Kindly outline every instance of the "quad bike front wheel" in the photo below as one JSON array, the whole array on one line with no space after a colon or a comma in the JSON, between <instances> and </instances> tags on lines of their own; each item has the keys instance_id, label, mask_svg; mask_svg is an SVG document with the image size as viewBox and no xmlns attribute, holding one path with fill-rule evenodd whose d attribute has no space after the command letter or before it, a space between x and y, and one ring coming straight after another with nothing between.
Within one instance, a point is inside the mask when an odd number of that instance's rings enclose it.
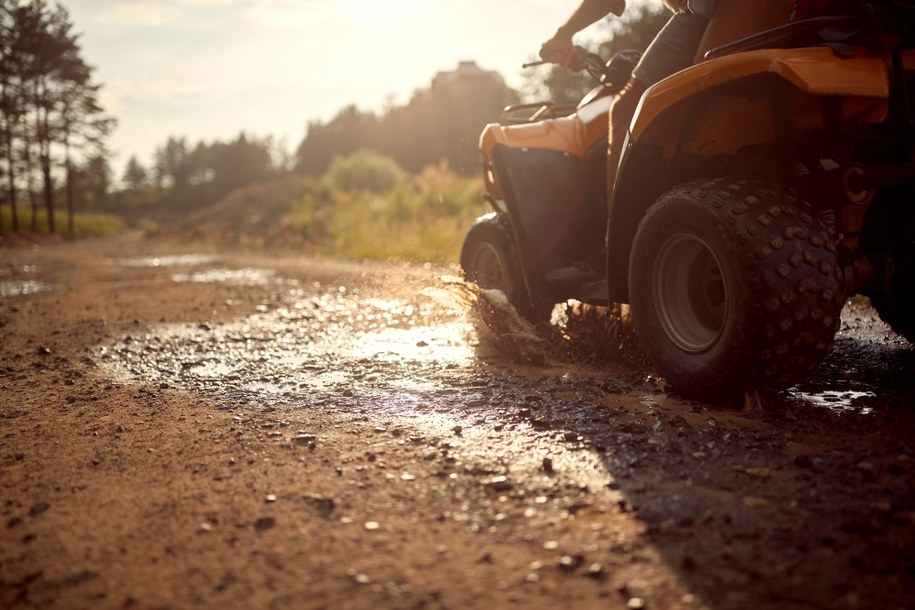
<instances>
[{"instance_id":1,"label":"quad bike front wheel","mask_svg":"<svg viewBox=\"0 0 915 610\"><path fill-rule=\"evenodd\" d=\"M813 218L808 204L780 185L763 180L735 178L693 182L670 190L651 207L638 227L630 259L629 288L634 327L649 357L672 385L686 394L704 398L728 399L750 389L781 390L807 377L831 348L845 298L842 288L843 275L831 230Z\"/></svg>"},{"instance_id":2,"label":"quad bike front wheel","mask_svg":"<svg viewBox=\"0 0 915 610\"><path fill-rule=\"evenodd\" d=\"M524 316L531 311L514 242L509 230L495 212L479 217L465 236L460 256L460 263L466 280L474 282L482 289L496 289L504 292L509 302Z\"/></svg>"}]
</instances>

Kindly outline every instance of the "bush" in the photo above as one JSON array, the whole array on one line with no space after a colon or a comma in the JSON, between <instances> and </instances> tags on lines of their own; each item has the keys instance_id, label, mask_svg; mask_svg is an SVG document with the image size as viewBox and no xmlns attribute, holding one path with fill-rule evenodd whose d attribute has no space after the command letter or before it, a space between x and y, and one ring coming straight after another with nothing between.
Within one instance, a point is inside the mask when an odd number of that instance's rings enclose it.
<instances>
[{"instance_id":1,"label":"bush","mask_svg":"<svg viewBox=\"0 0 915 610\"><path fill-rule=\"evenodd\" d=\"M410 181L404 181L385 193L355 192L337 192L333 194L331 233L337 254L349 257L418 262L457 262L464 235L475 218L484 211L482 185L480 179L455 176L445 165L426 169L422 174Z\"/></svg>"},{"instance_id":2,"label":"bush","mask_svg":"<svg viewBox=\"0 0 915 610\"><path fill-rule=\"evenodd\" d=\"M391 158L372 151L362 149L346 157L336 157L325 175L324 179L327 185L333 189L347 192L366 191L373 193L384 193L406 181L407 176L403 169Z\"/></svg>"}]
</instances>

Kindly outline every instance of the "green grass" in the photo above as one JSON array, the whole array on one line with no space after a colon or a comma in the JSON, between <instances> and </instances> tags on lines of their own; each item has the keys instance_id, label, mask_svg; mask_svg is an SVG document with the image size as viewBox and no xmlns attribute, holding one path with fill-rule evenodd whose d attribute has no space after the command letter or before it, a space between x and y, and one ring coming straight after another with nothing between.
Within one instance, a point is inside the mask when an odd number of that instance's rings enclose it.
<instances>
[{"instance_id":1,"label":"green grass","mask_svg":"<svg viewBox=\"0 0 915 610\"><path fill-rule=\"evenodd\" d=\"M74 230L73 235L77 237L97 237L116 234L122 232L128 228L128 222L117 215L98 213L75 213L74 218ZM24 210L20 208L18 211L19 231L32 233L32 215L30 210ZM56 232L63 235L68 235L68 220L66 212L62 210L58 210L55 215ZM12 227L11 211L8 205L4 205L0 212L0 232L10 231ZM49 233L46 212L42 209L36 216L36 233L45 234Z\"/></svg>"}]
</instances>

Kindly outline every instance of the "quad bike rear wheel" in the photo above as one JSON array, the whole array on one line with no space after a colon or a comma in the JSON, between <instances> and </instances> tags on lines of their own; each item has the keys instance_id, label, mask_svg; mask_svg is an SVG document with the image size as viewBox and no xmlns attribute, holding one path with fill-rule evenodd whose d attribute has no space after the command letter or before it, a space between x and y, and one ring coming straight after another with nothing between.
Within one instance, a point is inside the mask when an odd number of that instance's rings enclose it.
<instances>
[{"instance_id":1,"label":"quad bike rear wheel","mask_svg":"<svg viewBox=\"0 0 915 610\"><path fill-rule=\"evenodd\" d=\"M871 303L880 316L893 330L911 343L915 343L915 209L911 204L915 189L911 184L900 187L886 189L868 213L861 234L861 251L885 253L889 258L891 270L889 285L880 291L867 293Z\"/></svg>"},{"instance_id":2,"label":"quad bike rear wheel","mask_svg":"<svg viewBox=\"0 0 915 610\"><path fill-rule=\"evenodd\" d=\"M747 390L781 390L807 377L832 347L845 297L842 288L843 276L832 231L814 218L807 203L776 183L755 179L730 178L684 184L664 194L649 210L638 227L630 259L629 288L634 325L647 354L670 384L686 394L704 398L730 399Z\"/></svg>"}]
</instances>

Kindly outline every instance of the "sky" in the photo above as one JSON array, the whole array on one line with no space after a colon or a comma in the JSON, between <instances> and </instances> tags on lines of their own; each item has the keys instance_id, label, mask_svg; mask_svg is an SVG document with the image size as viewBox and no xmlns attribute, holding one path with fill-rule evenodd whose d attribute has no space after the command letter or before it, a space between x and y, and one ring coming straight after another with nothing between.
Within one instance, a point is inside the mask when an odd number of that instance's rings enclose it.
<instances>
[{"instance_id":1,"label":"sky","mask_svg":"<svg viewBox=\"0 0 915 610\"><path fill-rule=\"evenodd\" d=\"M62 0L79 35L84 60L95 68L95 80L103 85L101 99L105 110L120 122L110 141L115 177L120 177L127 159L134 155L145 166L151 166L154 150L164 144L169 136L186 137L190 143L232 140L242 132L259 137L271 136L292 153L305 136L309 121L328 121L347 105L378 112L388 104L404 104L416 89L427 87L438 71L455 69L461 60L475 60L481 68L498 71L514 88L523 82L521 63L530 59L579 4L574 0ZM596 39L601 32L599 24L581 33L581 40Z\"/></svg>"}]
</instances>

